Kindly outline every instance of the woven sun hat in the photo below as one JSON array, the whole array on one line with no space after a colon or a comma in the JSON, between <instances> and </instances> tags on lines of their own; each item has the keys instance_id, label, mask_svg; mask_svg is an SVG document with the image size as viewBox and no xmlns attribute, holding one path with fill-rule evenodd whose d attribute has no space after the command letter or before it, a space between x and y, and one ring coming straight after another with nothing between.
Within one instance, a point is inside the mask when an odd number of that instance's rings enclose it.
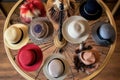
<instances>
[{"instance_id":1,"label":"woven sun hat","mask_svg":"<svg viewBox=\"0 0 120 80\"><path fill-rule=\"evenodd\" d=\"M80 16L71 16L73 17L69 17L68 20L67 18L63 24L62 30L63 36L65 39L71 43L78 44L76 43L80 43L84 41L88 38L89 34L89 25L87 21L87 20Z\"/></svg>"},{"instance_id":2,"label":"woven sun hat","mask_svg":"<svg viewBox=\"0 0 120 80\"><path fill-rule=\"evenodd\" d=\"M115 31L111 24L106 22L98 22L100 23L96 23L94 27L93 25L92 32L92 37L94 41L98 44L102 46L108 46L112 44L113 42L114 44L115 38L116 36Z\"/></svg>"},{"instance_id":3,"label":"woven sun hat","mask_svg":"<svg viewBox=\"0 0 120 80\"><path fill-rule=\"evenodd\" d=\"M87 0L87 2L83 3L80 7L80 12L81 16L82 16L87 19L90 20L95 20L99 18L102 14L102 8L98 3L96 0Z\"/></svg>"},{"instance_id":4,"label":"woven sun hat","mask_svg":"<svg viewBox=\"0 0 120 80\"><path fill-rule=\"evenodd\" d=\"M22 70L23 69L25 71L34 71L38 69L41 65L43 60L43 55L41 49L36 45L32 43L28 43L30 44L27 44L20 49L17 56L17 60L18 64Z\"/></svg>"},{"instance_id":5,"label":"woven sun hat","mask_svg":"<svg viewBox=\"0 0 120 80\"><path fill-rule=\"evenodd\" d=\"M81 51L83 52L79 53L79 57L82 62L86 65L90 65L95 63L99 61L100 59L100 52L96 50L84 50L86 51Z\"/></svg>"},{"instance_id":6,"label":"woven sun hat","mask_svg":"<svg viewBox=\"0 0 120 80\"><path fill-rule=\"evenodd\" d=\"M5 45L11 49L15 50L19 49L23 46L28 43L29 39L28 34L28 26L20 23L16 24L14 24L10 26L5 30L4 35L4 39Z\"/></svg>"},{"instance_id":7,"label":"woven sun hat","mask_svg":"<svg viewBox=\"0 0 120 80\"><path fill-rule=\"evenodd\" d=\"M29 36L33 43L37 44L41 44L44 40L45 41L49 40L52 35L53 31L53 26L51 22L46 18L40 17L41 18L36 18L33 20L32 21L30 24L29 29Z\"/></svg>"},{"instance_id":8,"label":"woven sun hat","mask_svg":"<svg viewBox=\"0 0 120 80\"><path fill-rule=\"evenodd\" d=\"M67 75L69 71L69 65L64 56L60 54L54 54L52 55L51 55L46 59L44 64L43 71L46 77L50 80L63 80Z\"/></svg>"}]
</instances>

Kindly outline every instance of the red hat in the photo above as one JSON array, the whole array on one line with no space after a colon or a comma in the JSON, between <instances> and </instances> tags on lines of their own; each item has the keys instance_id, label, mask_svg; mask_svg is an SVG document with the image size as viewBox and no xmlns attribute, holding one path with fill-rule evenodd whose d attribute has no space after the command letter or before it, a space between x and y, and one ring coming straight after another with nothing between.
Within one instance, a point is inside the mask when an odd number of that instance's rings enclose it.
<instances>
[{"instance_id":1,"label":"red hat","mask_svg":"<svg viewBox=\"0 0 120 80\"><path fill-rule=\"evenodd\" d=\"M41 50L37 45L33 44L28 44L24 46L19 50L17 58L18 63L21 68L26 71L35 71L36 70L41 66L43 58L43 55Z\"/></svg>"}]
</instances>

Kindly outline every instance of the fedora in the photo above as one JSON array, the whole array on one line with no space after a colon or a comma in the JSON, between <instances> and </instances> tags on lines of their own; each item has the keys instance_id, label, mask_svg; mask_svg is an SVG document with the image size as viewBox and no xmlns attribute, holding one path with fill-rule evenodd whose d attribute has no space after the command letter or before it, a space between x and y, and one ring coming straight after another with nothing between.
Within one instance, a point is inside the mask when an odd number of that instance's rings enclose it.
<instances>
[{"instance_id":1,"label":"fedora","mask_svg":"<svg viewBox=\"0 0 120 80\"><path fill-rule=\"evenodd\" d=\"M92 32L92 37L94 41L98 44L102 46L108 46L112 44L115 40L116 35L115 32L115 31L111 24L110 24L106 22L98 22L100 23L96 23L94 27L93 25Z\"/></svg>"},{"instance_id":2,"label":"fedora","mask_svg":"<svg viewBox=\"0 0 120 80\"><path fill-rule=\"evenodd\" d=\"M20 13L21 21L25 23L30 23L34 17L42 17L46 16L46 11L43 3L41 2L43 1L37 0L28 0L20 6Z\"/></svg>"},{"instance_id":3,"label":"fedora","mask_svg":"<svg viewBox=\"0 0 120 80\"><path fill-rule=\"evenodd\" d=\"M23 24L17 23L19 24L14 24L10 26L5 30L4 35L4 39L5 45L11 49L15 50L19 49L23 46L28 43L29 39L28 34L28 26Z\"/></svg>"},{"instance_id":4,"label":"fedora","mask_svg":"<svg viewBox=\"0 0 120 80\"><path fill-rule=\"evenodd\" d=\"M68 72L69 72L69 65L66 60L64 56L60 54L52 54L54 55L50 55L45 61L44 68L43 66L43 71L46 77L50 80L62 80L66 77Z\"/></svg>"},{"instance_id":5,"label":"fedora","mask_svg":"<svg viewBox=\"0 0 120 80\"><path fill-rule=\"evenodd\" d=\"M18 64L22 70L23 69L25 71L34 71L38 69L41 65L42 64L43 56L41 49L36 45L31 43L30 43L28 44L27 44L20 49L17 56L17 60Z\"/></svg>"},{"instance_id":6,"label":"fedora","mask_svg":"<svg viewBox=\"0 0 120 80\"><path fill-rule=\"evenodd\" d=\"M89 34L89 25L87 21L87 20L80 16L71 16L73 17L69 17L68 20L67 18L63 24L62 33L63 33L63 37L68 41L71 43L78 44L76 43L80 43L84 41L88 38Z\"/></svg>"},{"instance_id":7,"label":"fedora","mask_svg":"<svg viewBox=\"0 0 120 80\"><path fill-rule=\"evenodd\" d=\"M80 51L79 56L80 60L86 65L90 65L95 63L99 61L100 57L100 55L98 51L96 50L85 50L81 52Z\"/></svg>"},{"instance_id":8,"label":"fedora","mask_svg":"<svg viewBox=\"0 0 120 80\"><path fill-rule=\"evenodd\" d=\"M85 18L89 20L95 20L99 18L102 14L102 8L98 3L96 0L87 0L87 1L83 3L80 7L80 12L81 16L83 16Z\"/></svg>"},{"instance_id":9,"label":"fedora","mask_svg":"<svg viewBox=\"0 0 120 80\"><path fill-rule=\"evenodd\" d=\"M29 36L33 43L37 44L41 44L41 42L49 40L49 39L52 35L53 30L53 26L51 22L48 20L47 19L47 18L40 17L42 18L37 18L33 19L31 23L30 22L29 31Z\"/></svg>"}]
</instances>

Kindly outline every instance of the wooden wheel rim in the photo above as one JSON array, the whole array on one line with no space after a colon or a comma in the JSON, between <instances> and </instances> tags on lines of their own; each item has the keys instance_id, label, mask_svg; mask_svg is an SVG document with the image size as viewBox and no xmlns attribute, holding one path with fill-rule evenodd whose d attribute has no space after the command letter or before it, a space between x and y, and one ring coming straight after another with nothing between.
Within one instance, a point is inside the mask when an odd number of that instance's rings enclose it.
<instances>
[{"instance_id":1,"label":"wooden wheel rim","mask_svg":"<svg viewBox=\"0 0 120 80\"><path fill-rule=\"evenodd\" d=\"M97 70L90 75L82 79L83 80L90 80L91 79L100 73L107 64L113 53L115 48L116 44L117 37L116 36L115 42L111 45L107 55L103 62ZM6 45L4 45L7 55L12 65L17 71L17 73L18 71L20 75L21 74L25 79L29 80L33 80L35 79L31 77L21 70L18 66L14 60L10 50ZM117 34L116 25L113 17L109 9L106 5L102 0L97 0L101 6L105 9L105 13L107 14L107 18L108 17L111 24L114 28L116 33L117 36ZM13 7L9 13L6 19L3 32L6 30L9 24L10 19L12 14L13 14L14 11L17 7L23 0L19 0Z\"/></svg>"}]
</instances>

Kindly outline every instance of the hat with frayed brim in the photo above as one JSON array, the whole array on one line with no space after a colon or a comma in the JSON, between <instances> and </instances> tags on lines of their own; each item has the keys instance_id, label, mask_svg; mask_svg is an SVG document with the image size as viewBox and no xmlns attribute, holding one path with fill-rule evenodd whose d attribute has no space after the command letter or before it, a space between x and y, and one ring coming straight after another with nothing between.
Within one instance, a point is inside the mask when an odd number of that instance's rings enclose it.
<instances>
[{"instance_id":1,"label":"hat with frayed brim","mask_svg":"<svg viewBox=\"0 0 120 80\"><path fill-rule=\"evenodd\" d=\"M14 24L10 26L8 26L10 27L6 29L4 33L4 37L5 45L11 49L15 50L19 49L23 46L28 43L29 39L28 34L28 26L23 24L17 23L19 24Z\"/></svg>"},{"instance_id":2,"label":"hat with frayed brim","mask_svg":"<svg viewBox=\"0 0 120 80\"><path fill-rule=\"evenodd\" d=\"M63 80L66 77L69 71L69 65L64 56L60 54L54 54L50 56L45 61L45 63L44 63L43 71L45 75L49 80ZM59 63L54 63L54 62L52 62L52 60L59 60L60 62L62 62L63 65L64 65L64 69L60 69L60 66L57 65L56 66L54 66L54 70L53 70L53 66L51 72L49 71L49 66L50 66L50 64L54 64L52 66ZM53 73L57 73L56 71L61 72L61 71L58 71L57 68L60 70L65 70L62 72L62 74L56 77L54 77L52 76L53 74L56 75L56 74ZM57 66L58 66L58 67ZM59 67L59 68L58 67Z\"/></svg>"},{"instance_id":3,"label":"hat with frayed brim","mask_svg":"<svg viewBox=\"0 0 120 80\"><path fill-rule=\"evenodd\" d=\"M41 50L38 46L31 43L32 44L28 44L22 47L19 51L17 56L17 60L18 64L22 70L23 69L25 71L34 71L38 69L41 65L43 60L43 55Z\"/></svg>"},{"instance_id":4,"label":"hat with frayed brim","mask_svg":"<svg viewBox=\"0 0 120 80\"><path fill-rule=\"evenodd\" d=\"M62 31L63 36L67 41L71 43L76 44L80 43L84 41L88 38L89 34L89 25L87 20L80 16L71 16L73 17L69 17L68 20L67 18L63 24Z\"/></svg>"},{"instance_id":5,"label":"hat with frayed brim","mask_svg":"<svg viewBox=\"0 0 120 80\"><path fill-rule=\"evenodd\" d=\"M33 19L31 23L30 22L29 31L29 36L33 43L37 44L38 45L44 42L45 41L51 40L50 39L51 35L52 37L53 30L53 26L51 22L46 18L40 17L41 18L37 18Z\"/></svg>"},{"instance_id":6,"label":"hat with frayed brim","mask_svg":"<svg viewBox=\"0 0 120 80\"><path fill-rule=\"evenodd\" d=\"M111 24L110 24L106 22L101 22L97 23L93 26L92 31L92 36L93 40L97 43L96 44L103 46L108 46L112 44L115 40L116 35L115 32L115 31Z\"/></svg>"},{"instance_id":7,"label":"hat with frayed brim","mask_svg":"<svg viewBox=\"0 0 120 80\"><path fill-rule=\"evenodd\" d=\"M102 14L102 8L98 3L96 0L87 0L87 2L84 2L80 7L80 12L81 16L82 16L88 20L95 20L99 18Z\"/></svg>"}]
</instances>

